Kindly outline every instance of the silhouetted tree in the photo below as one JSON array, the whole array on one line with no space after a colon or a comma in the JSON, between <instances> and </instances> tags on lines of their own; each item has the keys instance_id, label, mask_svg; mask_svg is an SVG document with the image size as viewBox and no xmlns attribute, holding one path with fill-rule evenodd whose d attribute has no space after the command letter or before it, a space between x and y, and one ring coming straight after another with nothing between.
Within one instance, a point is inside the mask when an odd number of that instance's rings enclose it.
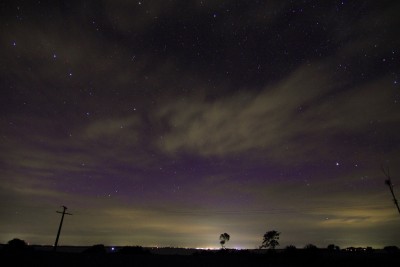
<instances>
[{"instance_id":1,"label":"silhouetted tree","mask_svg":"<svg viewBox=\"0 0 400 267\"><path fill-rule=\"evenodd\" d=\"M263 239L262 246L261 244L260 249L263 248L268 248L266 249L272 248L270 249L275 249L276 246L279 246L279 242L278 241L280 234L281 233L274 230L271 231L269 231L264 234Z\"/></svg>"},{"instance_id":2,"label":"silhouetted tree","mask_svg":"<svg viewBox=\"0 0 400 267\"><path fill-rule=\"evenodd\" d=\"M340 249L340 247L333 244L331 244L327 246L327 249L330 251L339 251Z\"/></svg>"},{"instance_id":3,"label":"silhouetted tree","mask_svg":"<svg viewBox=\"0 0 400 267\"><path fill-rule=\"evenodd\" d=\"M318 250L317 246L316 246L312 244L308 244L303 248L306 250L310 251L314 251Z\"/></svg>"},{"instance_id":4,"label":"silhouetted tree","mask_svg":"<svg viewBox=\"0 0 400 267\"><path fill-rule=\"evenodd\" d=\"M384 251L391 253L399 253L400 251L400 249L396 246L385 246L384 249Z\"/></svg>"},{"instance_id":5,"label":"silhouetted tree","mask_svg":"<svg viewBox=\"0 0 400 267\"><path fill-rule=\"evenodd\" d=\"M225 248L225 244L228 240L229 242L230 236L230 235L226 233L224 233L220 235L219 240L220 238L220 243L222 248Z\"/></svg>"},{"instance_id":6,"label":"silhouetted tree","mask_svg":"<svg viewBox=\"0 0 400 267\"><path fill-rule=\"evenodd\" d=\"M13 238L15 239L10 240L5 247L5 250L12 251L16 251L20 252L21 251L25 251L29 250L29 247L27 243L23 240L17 238Z\"/></svg>"}]
</instances>

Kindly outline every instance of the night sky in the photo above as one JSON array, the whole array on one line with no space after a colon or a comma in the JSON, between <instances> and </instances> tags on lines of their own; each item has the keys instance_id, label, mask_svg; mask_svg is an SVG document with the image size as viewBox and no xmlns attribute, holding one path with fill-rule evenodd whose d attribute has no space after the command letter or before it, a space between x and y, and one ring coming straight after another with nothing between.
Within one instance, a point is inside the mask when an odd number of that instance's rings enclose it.
<instances>
[{"instance_id":1,"label":"night sky","mask_svg":"<svg viewBox=\"0 0 400 267\"><path fill-rule=\"evenodd\" d=\"M59 245L123 245L201 247L219 247L219 234L226 232L231 236L227 248L255 248L261 245L263 234L271 229L281 232L280 247L292 244L300 248L309 243L324 247L332 243L343 247L400 245L400 218L380 167L389 168L395 192L400 196L400 122L400 1L146 1L0 1L0 244L17 237L33 244L54 244L60 218L61 205L65 205L73 216L65 216Z\"/></svg>"}]
</instances>

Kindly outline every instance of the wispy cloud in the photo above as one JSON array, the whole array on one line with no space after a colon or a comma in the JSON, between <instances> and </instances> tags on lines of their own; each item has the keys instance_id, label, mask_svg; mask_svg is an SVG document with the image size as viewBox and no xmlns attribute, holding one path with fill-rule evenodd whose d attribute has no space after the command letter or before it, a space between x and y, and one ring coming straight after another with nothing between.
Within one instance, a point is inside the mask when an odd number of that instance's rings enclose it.
<instances>
[{"instance_id":1,"label":"wispy cloud","mask_svg":"<svg viewBox=\"0 0 400 267\"><path fill-rule=\"evenodd\" d=\"M275 85L266 87L263 91L258 94L244 92L225 97L211 102L201 99L190 99L184 103L180 101L168 103L158 114L159 119L166 122L168 127L163 139L158 141L158 146L167 153L192 152L205 156L224 156L250 152L264 152L268 158L292 160L296 158L301 161L302 155L312 155L318 157L325 153L330 153L324 147L337 142L336 138L341 135L354 136L354 138L375 138L362 132L367 128L374 128L373 124L377 123L384 127L395 127L395 121L400 118L394 114L397 108L393 102L394 91L388 88L388 84L384 80L371 83L333 93L333 90L343 85L340 81L336 81L332 72L329 68L318 65L302 67ZM347 150L347 146L338 144L336 149L342 152Z\"/></svg>"}]
</instances>

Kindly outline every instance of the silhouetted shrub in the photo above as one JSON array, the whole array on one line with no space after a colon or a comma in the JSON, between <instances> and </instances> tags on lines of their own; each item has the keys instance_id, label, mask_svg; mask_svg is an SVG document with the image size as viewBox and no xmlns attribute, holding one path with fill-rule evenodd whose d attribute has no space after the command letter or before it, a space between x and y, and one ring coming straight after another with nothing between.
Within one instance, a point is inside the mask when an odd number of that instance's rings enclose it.
<instances>
[{"instance_id":1,"label":"silhouetted shrub","mask_svg":"<svg viewBox=\"0 0 400 267\"><path fill-rule=\"evenodd\" d=\"M391 253L399 253L400 251L400 249L396 246L385 246L384 249L384 251Z\"/></svg>"},{"instance_id":2,"label":"silhouetted shrub","mask_svg":"<svg viewBox=\"0 0 400 267\"><path fill-rule=\"evenodd\" d=\"M327 246L327 249L330 251L339 251L340 249L340 247L333 244L331 244Z\"/></svg>"},{"instance_id":3,"label":"silhouetted shrub","mask_svg":"<svg viewBox=\"0 0 400 267\"><path fill-rule=\"evenodd\" d=\"M316 246L312 244L307 244L304 248L305 250L310 251L317 251L318 250L317 246Z\"/></svg>"},{"instance_id":4,"label":"silhouetted shrub","mask_svg":"<svg viewBox=\"0 0 400 267\"><path fill-rule=\"evenodd\" d=\"M98 245L93 245L93 246L83 251L83 253L92 254L106 254L106 249L104 245L102 244L96 244Z\"/></svg>"},{"instance_id":5,"label":"silhouetted shrub","mask_svg":"<svg viewBox=\"0 0 400 267\"><path fill-rule=\"evenodd\" d=\"M366 246L366 252L368 253L372 253L374 251L372 247L368 246L367 248Z\"/></svg>"},{"instance_id":6,"label":"silhouetted shrub","mask_svg":"<svg viewBox=\"0 0 400 267\"><path fill-rule=\"evenodd\" d=\"M15 239L10 240L4 248L7 251L19 252L23 252L27 251L32 250L25 241L17 238L13 238Z\"/></svg>"},{"instance_id":7,"label":"silhouetted shrub","mask_svg":"<svg viewBox=\"0 0 400 267\"><path fill-rule=\"evenodd\" d=\"M144 247L138 246L127 246L122 248L117 252L121 254L137 255L141 255L150 254L150 251L143 248Z\"/></svg>"}]
</instances>

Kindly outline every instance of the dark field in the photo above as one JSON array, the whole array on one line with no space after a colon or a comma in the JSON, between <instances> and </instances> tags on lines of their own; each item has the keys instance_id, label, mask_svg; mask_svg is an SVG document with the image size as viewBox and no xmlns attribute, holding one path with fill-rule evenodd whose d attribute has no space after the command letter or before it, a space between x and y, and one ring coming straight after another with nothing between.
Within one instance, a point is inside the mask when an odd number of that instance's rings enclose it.
<instances>
[{"instance_id":1,"label":"dark field","mask_svg":"<svg viewBox=\"0 0 400 267\"><path fill-rule=\"evenodd\" d=\"M132 250L130 251L109 253L100 251L90 251L78 253L68 252L58 252L34 250L22 251L10 251L2 250L0 253L2 262L8 262L7 266L400 266L400 254L397 252L390 252L378 250L367 252L329 251L325 250L313 251L299 250L292 252L284 252L286 251L256 253L244 250L240 251L200 251L190 255L161 255L145 250L138 251Z\"/></svg>"}]
</instances>

